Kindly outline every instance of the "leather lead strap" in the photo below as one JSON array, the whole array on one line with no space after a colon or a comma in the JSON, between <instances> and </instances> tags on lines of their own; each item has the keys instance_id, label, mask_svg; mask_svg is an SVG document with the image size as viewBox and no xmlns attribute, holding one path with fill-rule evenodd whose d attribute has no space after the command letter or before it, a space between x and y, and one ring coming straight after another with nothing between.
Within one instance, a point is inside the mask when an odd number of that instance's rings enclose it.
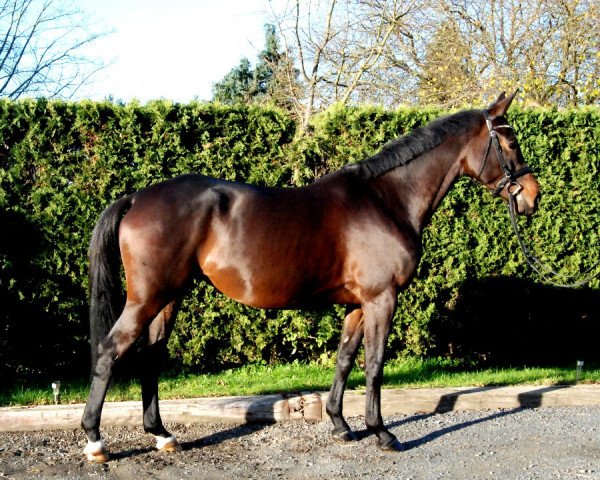
<instances>
[{"instance_id":1,"label":"leather lead strap","mask_svg":"<svg viewBox=\"0 0 600 480\"><path fill-rule=\"evenodd\" d=\"M579 277L575 275L565 275L557 272L546 264L541 261L529 251L522 238L520 233L516 216L516 195L509 194L509 201L508 205L511 223L518 242L529 266L548 283L554 286L565 288L575 288L583 285L600 276L600 271L592 275L588 275L591 271L599 265L599 263L595 264L582 274L588 276L572 283L559 283L554 281L553 278L561 278L567 281Z\"/></svg>"}]
</instances>

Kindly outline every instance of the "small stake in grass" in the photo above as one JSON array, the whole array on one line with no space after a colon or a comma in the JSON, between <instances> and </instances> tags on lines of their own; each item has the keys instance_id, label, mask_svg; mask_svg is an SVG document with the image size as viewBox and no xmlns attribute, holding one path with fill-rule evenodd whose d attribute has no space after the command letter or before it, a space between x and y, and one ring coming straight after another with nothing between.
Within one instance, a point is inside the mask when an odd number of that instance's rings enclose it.
<instances>
[{"instance_id":1,"label":"small stake in grass","mask_svg":"<svg viewBox=\"0 0 600 480\"><path fill-rule=\"evenodd\" d=\"M580 360L579 359L576 363L576 383L578 383L579 382L582 370L583 369L584 361Z\"/></svg>"},{"instance_id":2,"label":"small stake in grass","mask_svg":"<svg viewBox=\"0 0 600 480\"><path fill-rule=\"evenodd\" d=\"M51 384L54 397L54 402L55 404L59 404L60 400L60 381L55 381Z\"/></svg>"}]
</instances>

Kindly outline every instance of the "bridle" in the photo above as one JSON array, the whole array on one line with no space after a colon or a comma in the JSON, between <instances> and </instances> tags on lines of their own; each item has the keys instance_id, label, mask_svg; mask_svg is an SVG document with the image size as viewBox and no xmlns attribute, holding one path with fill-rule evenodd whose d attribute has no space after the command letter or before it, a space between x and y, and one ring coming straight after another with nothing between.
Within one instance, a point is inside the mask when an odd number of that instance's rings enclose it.
<instances>
[{"instance_id":1,"label":"bridle","mask_svg":"<svg viewBox=\"0 0 600 480\"><path fill-rule=\"evenodd\" d=\"M485 154L477 177L480 178L487 163L492 146L493 146L496 152L496 156L504 175L502 179L497 183L495 189L491 192L495 196L499 196L504 188L508 188L509 197L516 197L524 188L516 181L520 177L532 172L531 168L524 164L519 170L515 170L512 165L507 162L504 156L498 137L497 129L507 129L514 130L511 125L506 124L493 126L491 117L487 111L483 110L484 116L489 133L489 139ZM514 191L511 188L516 187Z\"/></svg>"},{"instance_id":2,"label":"bridle","mask_svg":"<svg viewBox=\"0 0 600 480\"><path fill-rule=\"evenodd\" d=\"M517 180L520 177L533 172L531 168L524 164L518 171L506 161L498 137L497 129L509 129L514 131L512 126L505 124L494 126L491 117L487 111L483 109L483 113L489 133L489 141L478 173L476 178L480 179L488 160L493 145L496 152L496 157L503 172L503 177L496 185L492 192L493 196L499 196L505 187L507 188L508 196L508 208L512 226L521 249L529 266L546 281L555 286L573 288L583 285L600 275L600 271L593 275L587 275L600 264L598 262L583 273L586 277L572 283L559 283L553 280L558 277L567 280L578 278L577 274L572 276L560 274L542 262L529 251L520 234L517 219L517 202L516 198L524 188Z\"/></svg>"}]
</instances>

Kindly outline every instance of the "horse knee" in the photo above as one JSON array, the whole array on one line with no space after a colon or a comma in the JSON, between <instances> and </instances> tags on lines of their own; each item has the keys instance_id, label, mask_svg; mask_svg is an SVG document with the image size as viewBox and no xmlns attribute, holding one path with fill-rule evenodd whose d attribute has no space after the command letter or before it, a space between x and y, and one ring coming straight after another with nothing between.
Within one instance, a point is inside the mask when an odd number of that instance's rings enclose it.
<instances>
[{"instance_id":1,"label":"horse knee","mask_svg":"<svg viewBox=\"0 0 600 480\"><path fill-rule=\"evenodd\" d=\"M103 354L98 357L96 365L94 371L94 376L99 378L103 380L107 380L110 378L116 359L109 354Z\"/></svg>"},{"instance_id":2,"label":"horse knee","mask_svg":"<svg viewBox=\"0 0 600 480\"><path fill-rule=\"evenodd\" d=\"M337 357L336 362L338 368L344 370L344 371L353 367L353 357L352 355L340 352Z\"/></svg>"}]
</instances>

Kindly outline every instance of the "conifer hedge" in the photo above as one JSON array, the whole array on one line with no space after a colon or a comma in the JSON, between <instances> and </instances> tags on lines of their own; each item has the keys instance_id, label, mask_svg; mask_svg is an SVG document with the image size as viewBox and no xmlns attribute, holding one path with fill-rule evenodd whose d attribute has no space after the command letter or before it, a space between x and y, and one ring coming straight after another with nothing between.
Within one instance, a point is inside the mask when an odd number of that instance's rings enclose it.
<instances>
[{"instance_id":1,"label":"conifer hedge","mask_svg":"<svg viewBox=\"0 0 600 480\"><path fill-rule=\"evenodd\" d=\"M92 227L103 208L116 198L159 181L190 171L263 185L294 186L308 183L317 177L375 152L383 143L437 117L441 112L427 109L332 108L314 120L311 137L295 137L295 123L282 112L256 107L228 107L202 103L177 104L162 100L145 105L104 102L62 102L41 100L0 101L0 348L0 375L7 378L24 375L82 374L88 366L86 294L87 290L87 247ZM416 280L401 296L390 340L389 355L472 354L448 343L447 332L463 327L471 312L464 306L465 286L475 279L512 278L531 286L549 286L528 269L519 250L503 203L464 178L455 186L436 213L424 236L424 254ZM535 253L567 274L578 273L599 260L600 202L600 109L589 108L577 110L512 110L509 120L516 129L524 155L535 171L544 193L540 210L532 220L520 219L524 234ZM251 309L229 300L205 284L195 284L185 300L169 345L173 364L201 372L252 362L265 363L329 358L336 349L343 308L337 306L324 311L268 311ZM599 281L595 279L587 288L593 303L580 317L600 324L596 306Z\"/></svg>"}]
</instances>

